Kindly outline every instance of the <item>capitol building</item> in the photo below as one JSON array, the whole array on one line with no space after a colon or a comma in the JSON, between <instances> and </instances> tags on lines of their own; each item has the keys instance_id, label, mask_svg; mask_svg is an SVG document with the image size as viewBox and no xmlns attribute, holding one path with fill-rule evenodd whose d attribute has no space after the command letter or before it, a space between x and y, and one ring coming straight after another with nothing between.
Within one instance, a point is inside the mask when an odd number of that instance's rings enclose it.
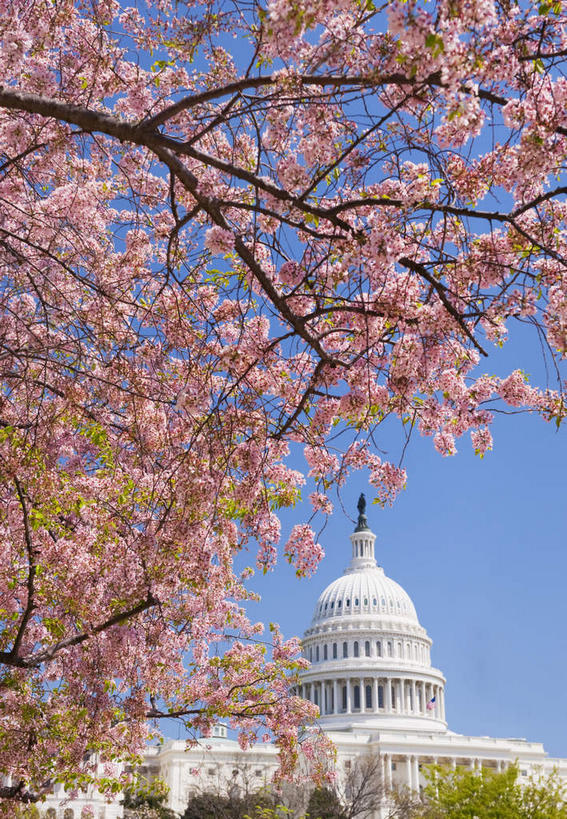
<instances>
[{"instance_id":1,"label":"capitol building","mask_svg":"<svg viewBox=\"0 0 567 819\"><path fill-rule=\"evenodd\" d=\"M465 766L473 770L499 771L517 762L521 777L556 772L567 781L567 759L549 759L541 743L515 739L467 736L451 732L445 719L445 679L441 671L431 665L430 650L432 643L407 592L378 565L375 555L375 537L366 520L364 496L360 496L357 528L351 535L352 557L342 576L330 583L317 598L312 619L303 636L303 652L311 665L300 673L299 694L320 707L319 725L331 738L337 747L337 773L340 778L361 758L378 758L385 791L405 787L417 793L425 781L421 768L434 763L449 767ZM272 744L259 744L244 752L220 724L211 736L187 751L184 741L168 741L160 747L148 749L142 771L150 778L158 776L169 785L168 807L182 815L191 793L218 790L229 782L238 787L238 778L245 776L247 786L257 789L269 782L277 767L277 750ZM96 819L118 819L122 814L121 806L87 798L61 803L62 793L45 803L45 809L52 805L50 817L79 817L82 805L93 805ZM377 808L374 819L381 819L386 809Z\"/></svg>"}]
</instances>

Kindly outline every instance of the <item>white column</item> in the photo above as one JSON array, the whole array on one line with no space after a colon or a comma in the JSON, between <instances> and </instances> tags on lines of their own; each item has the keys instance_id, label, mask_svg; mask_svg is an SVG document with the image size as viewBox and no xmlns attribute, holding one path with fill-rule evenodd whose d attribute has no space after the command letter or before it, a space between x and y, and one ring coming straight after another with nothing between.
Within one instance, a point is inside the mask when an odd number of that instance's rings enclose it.
<instances>
[{"instance_id":1,"label":"white column","mask_svg":"<svg viewBox=\"0 0 567 819\"><path fill-rule=\"evenodd\" d=\"M404 683L403 679L399 679L397 688L398 690L398 698L397 696L398 704L398 713L405 713L404 690Z\"/></svg>"},{"instance_id":2,"label":"white column","mask_svg":"<svg viewBox=\"0 0 567 819\"><path fill-rule=\"evenodd\" d=\"M413 713L415 714L419 713L418 712L417 689L415 680L412 680L411 683L412 697L413 709Z\"/></svg>"},{"instance_id":3,"label":"white column","mask_svg":"<svg viewBox=\"0 0 567 819\"><path fill-rule=\"evenodd\" d=\"M349 714L351 713L351 681L347 677L346 682L346 702L347 706L346 713Z\"/></svg>"},{"instance_id":4,"label":"white column","mask_svg":"<svg viewBox=\"0 0 567 819\"><path fill-rule=\"evenodd\" d=\"M457 766L456 758L454 757L452 758L451 759L451 766L452 770L456 770Z\"/></svg>"},{"instance_id":5,"label":"white column","mask_svg":"<svg viewBox=\"0 0 567 819\"><path fill-rule=\"evenodd\" d=\"M413 790L419 793L420 777L418 756L414 755L412 759L413 769Z\"/></svg>"},{"instance_id":6,"label":"white column","mask_svg":"<svg viewBox=\"0 0 567 819\"><path fill-rule=\"evenodd\" d=\"M359 682L360 698L360 709L361 713L364 713L366 709L365 706L365 699L364 680L360 678Z\"/></svg>"},{"instance_id":7,"label":"white column","mask_svg":"<svg viewBox=\"0 0 567 819\"><path fill-rule=\"evenodd\" d=\"M407 786L409 790L413 790L412 777L412 770L411 757L408 755L406 758L406 776Z\"/></svg>"},{"instance_id":8,"label":"white column","mask_svg":"<svg viewBox=\"0 0 567 819\"><path fill-rule=\"evenodd\" d=\"M333 682L333 690L332 713L337 714L339 711L338 705L337 682L336 678Z\"/></svg>"},{"instance_id":9,"label":"white column","mask_svg":"<svg viewBox=\"0 0 567 819\"><path fill-rule=\"evenodd\" d=\"M392 713L392 704L391 687L392 683L391 679L387 677L384 681L385 706L386 713Z\"/></svg>"},{"instance_id":10,"label":"white column","mask_svg":"<svg viewBox=\"0 0 567 819\"><path fill-rule=\"evenodd\" d=\"M391 754L387 754L385 758L386 758L386 786L388 789L392 789L392 763Z\"/></svg>"},{"instance_id":11,"label":"white column","mask_svg":"<svg viewBox=\"0 0 567 819\"><path fill-rule=\"evenodd\" d=\"M373 680L373 707L374 713L378 713L379 705L379 682L377 676Z\"/></svg>"},{"instance_id":12,"label":"white column","mask_svg":"<svg viewBox=\"0 0 567 819\"><path fill-rule=\"evenodd\" d=\"M312 702L313 702L313 683L309 683L308 688L309 691L308 696L308 700Z\"/></svg>"}]
</instances>

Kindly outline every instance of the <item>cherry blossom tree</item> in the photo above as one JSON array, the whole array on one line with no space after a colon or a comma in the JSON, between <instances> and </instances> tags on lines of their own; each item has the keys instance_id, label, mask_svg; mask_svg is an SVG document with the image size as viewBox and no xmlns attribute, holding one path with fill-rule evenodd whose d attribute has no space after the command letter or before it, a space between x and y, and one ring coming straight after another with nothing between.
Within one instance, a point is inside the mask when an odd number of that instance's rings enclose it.
<instances>
[{"instance_id":1,"label":"cherry blossom tree","mask_svg":"<svg viewBox=\"0 0 567 819\"><path fill-rule=\"evenodd\" d=\"M115 763L135 760L159 720L171 716L206 734L217 716L231 721L245 746L256 737L277 737L284 774L294 768L299 728L315 713L311 705L291 695L289 674L301 664L297 640L284 642L276 626L268 639L246 616L247 574L235 571L234 558L243 549L257 547L256 567L272 569L280 543L279 509L295 504L305 477L290 465L290 447L301 447L317 491L310 496L315 512L330 512L329 487L342 484L349 470L367 468L379 502L390 502L405 482L405 470L377 455L381 423L392 417L428 436L442 455L451 455L466 432L479 455L491 448L490 414L500 406L536 411L559 424L566 414L559 368L567 347L566 211L567 96L565 12L563 2L519 3L508 0L392 0L377 8L372 0L176 0L7 0L1 4L0 185L0 456L0 687L0 805L38 799L56 780L77 788L93 782L109 793L123 782ZM532 325L553 380L531 385L520 369L499 377L485 374L484 358L503 343L513 321ZM296 526L281 550L300 575L312 573L323 553L309 524ZM316 763L319 753L306 741L305 752Z\"/></svg>"}]
</instances>

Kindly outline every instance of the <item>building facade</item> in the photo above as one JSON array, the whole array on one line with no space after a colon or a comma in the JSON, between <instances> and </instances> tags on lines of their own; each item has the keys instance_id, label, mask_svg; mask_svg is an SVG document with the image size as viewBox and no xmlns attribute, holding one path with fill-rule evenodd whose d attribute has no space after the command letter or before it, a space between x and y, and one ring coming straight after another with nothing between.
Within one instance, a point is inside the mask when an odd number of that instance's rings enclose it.
<instances>
[{"instance_id":1,"label":"building facade","mask_svg":"<svg viewBox=\"0 0 567 819\"><path fill-rule=\"evenodd\" d=\"M311 665L301 673L298 693L320 707L319 724L337 746L337 774L342 777L360 757L378 757L385 791L402 786L417 792L424 785L423 767L433 763L451 767L464 766L474 770L499 771L517 762L522 777L538 774L548 775L555 771L567 782L567 759L549 759L542 744L519 739L502 739L459 735L449 730L445 717L444 675L430 664L431 641L420 622L410 597L377 563L375 556L376 537L367 524L364 499L361 495L357 527L351 536L352 558L343 575L326 587L317 600L311 622L304 635L303 650ZM226 789L227 785L255 790L269 783L278 766L276 747L263 743L243 752L235 741L228 738L225 726L217 726L213 735L187 751L184 741L169 741L159 748L148 748L143 769L148 778L161 777L169 787L168 806L182 815L191 793ZM61 801L60 793L41 809L60 819L79 819L81 804ZM96 819L117 819L123 814L118 804L108 805L90 795ZM383 809L378 807L374 819L382 818Z\"/></svg>"}]
</instances>

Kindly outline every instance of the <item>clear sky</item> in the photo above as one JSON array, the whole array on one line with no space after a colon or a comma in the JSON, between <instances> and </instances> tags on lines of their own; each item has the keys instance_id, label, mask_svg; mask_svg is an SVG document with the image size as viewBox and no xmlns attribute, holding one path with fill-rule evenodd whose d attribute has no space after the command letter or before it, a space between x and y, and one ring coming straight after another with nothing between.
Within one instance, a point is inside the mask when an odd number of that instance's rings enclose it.
<instances>
[{"instance_id":1,"label":"clear sky","mask_svg":"<svg viewBox=\"0 0 567 819\"><path fill-rule=\"evenodd\" d=\"M433 640L432 661L446 676L446 706L449 728L457 733L503 737L519 737L542 742L550 756L567 756L567 580L566 427L559 429L532 415L518 414L497 417L493 426L494 450L481 460L473 454L468 437L460 440L458 455L443 459L434 449L432 441L415 435L403 460L408 472L408 486L391 509L368 505L368 520L377 537L376 556L386 573L403 586L413 599L421 623ZM365 491L369 502L373 496L364 473L355 473L341 492L350 520L338 505L319 539L327 553L315 577L298 581L284 562L274 574L254 579L254 586L264 599L249 609L254 619L279 622L286 635L301 634L310 622L316 598L327 584L340 575L350 558L350 535L360 491ZM510 346L484 366L483 372L499 372L521 363L532 373L540 369L533 339ZM310 514L307 486L303 503L284 516L284 528L307 519ZM392 427L380 443L391 457L400 449L399 434ZM542 371L532 379L542 384Z\"/></svg>"}]
</instances>

